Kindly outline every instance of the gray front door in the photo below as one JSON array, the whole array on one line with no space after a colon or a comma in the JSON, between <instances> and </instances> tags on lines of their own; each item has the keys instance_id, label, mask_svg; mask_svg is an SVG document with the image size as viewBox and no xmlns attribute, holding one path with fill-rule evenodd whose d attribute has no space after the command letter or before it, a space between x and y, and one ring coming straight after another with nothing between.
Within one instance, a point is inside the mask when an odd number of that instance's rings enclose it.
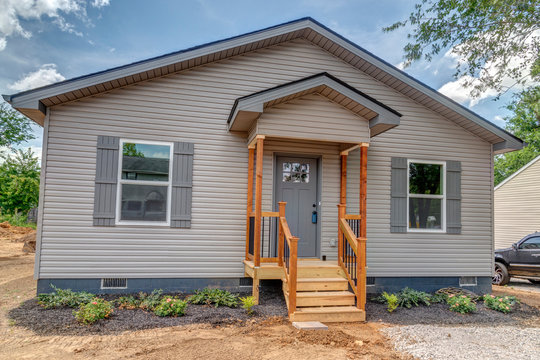
<instances>
[{"instance_id":1,"label":"gray front door","mask_svg":"<svg viewBox=\"0 0 540 360\"><path fill-rule=\"evenodd\" d=\"M318 245L317 222L319 222L317 191L317 160L312 158L292 157L283 157L279 156L276 162L276 210L278 207L278 202L283 201L287 202L286 209L286 218L290 229L293 236L299 237L298 248L298 257L318 257Z\"/></svg>"}]
</instances>

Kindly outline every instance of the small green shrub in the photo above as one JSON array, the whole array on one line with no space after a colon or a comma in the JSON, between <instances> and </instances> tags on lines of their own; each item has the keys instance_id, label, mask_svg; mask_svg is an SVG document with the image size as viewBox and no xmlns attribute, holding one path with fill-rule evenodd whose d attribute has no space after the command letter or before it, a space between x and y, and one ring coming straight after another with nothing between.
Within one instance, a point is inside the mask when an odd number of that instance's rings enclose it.
<instances>
[{"instance_id":1,"label":"small green shrub","mask_svg":"<svg viewBox=\"0 0 540 360\"><path fill-rule=\"evenodd\" d=\"M160 303L163 292L163 290L159 289L155 289L157 290L154 290L149 294L141 292L139 294L139 307L144 310L153 311Z\"/></svg>"},{"instance_id":2,"label":"small green shrub","mask_svg":"<svg viewBox=\"0 0 540 360\"><path fill-rule=\"evenodd\" d=\"M121 309L135 309L139 308L141 304L141 300L140 300L133 296L123 296L116 299L116 301L117 306Z\"/></svg>"},{"instance_id":3,"label":"small green shrub","mask_svg":"<svg viewBox=\"0 0 540 360\"><path fill-rule=\"evenodd\" d=\"M240 297L239 300L240 300L242 304L242 308L245 309L248 315L252 315L254 313L252 307L257 304L256 303L255 298L252 296L249 296L245 297Z\"/></svg>"},{"instance_id":4,"label":"small green shrub","mask_svg":"<svg viewBox=\"0 0 540 360\"><path fill-rule=\"evenodd\" d=\"M386 305L387 303L387 308L388 312L393 312L399 305L399 299L397 295L395 294L388 294L387 292L383 292L382 294L382 298L384 298Z\"/></svg>"},{"instance_id":5,"label":"small green shrub","mask_svg":"<svg viewBox=\"0 0 540 360\"><path fill-rule=\"evenodd\" d=\"M217 307L222 306L232 307L236 307L238 302L237 296L225 290L204 288L203 290L197 290L194 295L191 295L188 299L189 303L200 305L209 305L213 304Z\"/></svg>"},{"instance_id":6,"label":"small green shrub","mask_svg":"<svg viewBox=\"0 0 540 360\"><path fill-rule=\"evenodd\" d=\"M176 317L178 316L182 316L185 314L185 310L189 302L181 300L177 298L169 297L164 297L156 307L155 306L154 312L156 315L161 317L172 316Z\"/></svg>"},{"instance_id":7,"label":"small green shrub","mask_svg":"<svg viewBox=\"0 0 540 360\"><path fill-rule=\"evenodd\" d=\"M517 298L514 296L497 296L486 294L483 298L485 306L493 310L505 313L505 314L509 313L513 310L513 306L518 302Z\"/></svg>"},{"instance_id":8,"label":"small green shrub","mask_svg":"<svg viewBox=\"0 0 540 360\"><path fill-rule=\"evenodd\" d=\"M447 299L447 303L450 307L450 310L456 312L463 314L469 313L475 311L476 311L476 305L471 298L465 295L458 295L450 294Z\"/></svg>"},{"instance_id":9,"label":"small green shrub","mask_svg":"<svg viewBox=\"0 0 540 360\"><path fill-rule=\"evenodd\" d=\"M50 286L54 289L54 292L49 294L38 294L38 304L47 309L54 308L63 307L67 307L76 308L80 306L88 303L94 299L95 295L87 292L75 292L69 289L61 289L57 288L53 285Z\"/></svg>"},{"instance_id":10,"label":"small green shrub","mask_svg":"<svg viewBox=\"0 0 540 360\"><path fill-rule=\"evenodd\" d=\"M98 298L94 298L91 302L81 305L78 311L72 311L76 319L79 323L86 324L92 324L101 319L109 318L113 311L113 307L111 303L103 299Z\"/></svg>"},{"instance_id":11,"label":"small green shrub","mask_svg":"<svg viewBox=\"0 0 540 360\"><path fill-rule=\"evenodd\" d=\"M430 306L431 304L430 300L432 296L425 292L416 290L406 287L400 291L397 295L399 302L399 306L408 308L409 310L412 306L416 306L423 305Z\"/></svg>"},{"instance_id":12,"label":"small green shrub","mask_svg":"<svg viewBox=\"0 0 540 360\"><path fill-rule=\"evenodd\" d=\"M446 303L448 295L443 293L436 293L432 295L431 294L430 301L432 303Z\"/></svg>"}]
</instances>

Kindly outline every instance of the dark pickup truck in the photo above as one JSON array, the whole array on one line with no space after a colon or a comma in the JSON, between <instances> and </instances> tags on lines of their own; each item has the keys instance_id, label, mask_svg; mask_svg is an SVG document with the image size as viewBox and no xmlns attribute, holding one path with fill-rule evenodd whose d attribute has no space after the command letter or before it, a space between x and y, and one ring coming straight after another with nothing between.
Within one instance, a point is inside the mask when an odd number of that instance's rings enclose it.
<instances>
[{"instance_id":1,"label":"dark pickup truck","mask_svg":"<svg viewBox=\"0 0 540 360\"><path fill-rule=\"evenodd\" d=\"M534 284L540 284L540 232L536 232L527 236L515 243L509 248L495 250L495 259L493 276L492 281L494 285L504 285L508 283L511 277L517 277L527 279Z\"/></svg>"}]
</instances>

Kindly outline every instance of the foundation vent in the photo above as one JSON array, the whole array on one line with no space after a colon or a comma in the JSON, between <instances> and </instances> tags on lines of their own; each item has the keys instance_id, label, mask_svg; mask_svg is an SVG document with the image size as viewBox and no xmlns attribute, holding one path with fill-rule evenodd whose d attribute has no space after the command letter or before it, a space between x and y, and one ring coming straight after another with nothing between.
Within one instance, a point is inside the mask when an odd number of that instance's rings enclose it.
<instances>
[{"instance_id":1,"label":"foundation vent","mask_svg":"<svg viewBox=\"0 0 540 360\"><path fill-rule=\"evenodd\" d=\"M127 287L127 279L125 278L104 278L102 279L101 280L101 289L126 289Z\"/></svg>"},{"instance_id":2,"label":"foundation vent","mask_svg":"<svg viewBox=\"0 0 540 360\"><path fill-rule=\"evenodd\" d=\"M366 277L366 286L374 286L375 284L375 277Z\"/></svg>"},{"instance_id":3,"label":"foundation vent","mask_svg":"<svg viewBox=\"0 0 540 360\"><path fill-rule=\"evenodd\" d=\"M462 286L477 286L477 277L473 276L464 276L459 278L459 285Z\"/></svg>"}]
</instances>

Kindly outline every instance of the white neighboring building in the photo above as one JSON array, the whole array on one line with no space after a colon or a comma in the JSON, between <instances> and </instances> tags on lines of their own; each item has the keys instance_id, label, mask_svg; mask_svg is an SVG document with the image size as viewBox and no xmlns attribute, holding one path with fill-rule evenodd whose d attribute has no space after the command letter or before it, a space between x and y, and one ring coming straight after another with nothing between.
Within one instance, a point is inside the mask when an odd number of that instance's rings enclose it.
<instances>
[{"instance_id":1,"label":"white neighboring building","mask_svg":"<svg viewBox=\"0 0 540 360\"><path fill-rule=\"evenodd\" d=\"M538 156L515 173L495 187L494 200L494 213L495 229L494 234L495 248L505 248L516 242L525 236L536 231L540 231L540 156Z\"/></svg>"}]
</instances>

